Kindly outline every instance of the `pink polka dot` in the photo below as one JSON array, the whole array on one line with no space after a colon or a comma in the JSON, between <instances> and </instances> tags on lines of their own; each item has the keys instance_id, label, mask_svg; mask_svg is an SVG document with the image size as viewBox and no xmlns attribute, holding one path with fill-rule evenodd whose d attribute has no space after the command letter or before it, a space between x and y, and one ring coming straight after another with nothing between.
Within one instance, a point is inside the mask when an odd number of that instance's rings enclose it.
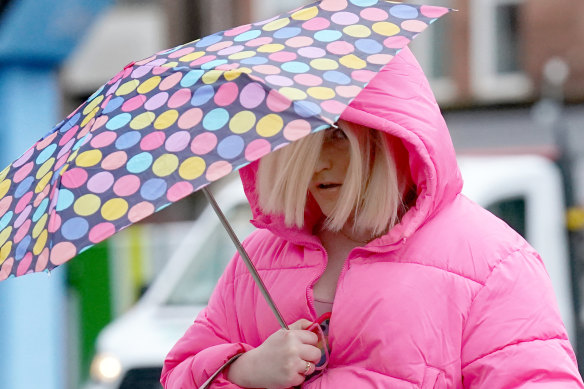
<instances>
[{"instance_id":1,"label":"pink polka dot","mask_svg":"<svg viewBox=\"0 0 584 389\"><path fill-rule=\"evenodd\" d=\"M401 28L408 31L415 32L421 32L425 30L428 25L424 22L419 20L407 20L401 23Z\"/></svg>"},{"instance_id":2,"label":"pink polka dot","mask_svg":"<svg viewBox=\"0 0 584 389\"><path fill-rule=\"evenodd\" d=\"M420 9L421 13L425 16L431 18L437 18L442 16L447 13L448 13L448 9L443 7L424 5L422 5Z\"/></svg>"},{"instance_id":3,"label":"pink polka dot","mask_svg":"<svg viewBox=\"0 0 584 389\"><path fill-rule=\"evenodd\" d=\"M239 26L231 29L224 32L224 36L236 36L251 29L251 24L247 24L245 25Z\"/></svg>"},{"instance_id":4,"label":"pink polka dot","mask_svg":"<svg viewBox=\"0 0 584 389\"><path fill-rule=\"evenodd\" d=\"M382 10L383 9L375 8L374 9L373 7L364 9L360 12L360 16L364 19L371 21L377 22L378 21L383 21L387 20L389 16L386 11Z\"/></svg>"},{"instance_id":5,"label":"pink polka dot","mask_svg":"<svg viewBox=\"0 0 584 389\"><path fill-rule=\"evenodd\" d=\"M217 70L222 70L226 71L236 69L239 67L239 64L235 63L230 63L232 64L224 64L220 65L215 68Z\"/></svg>"},{"instance_id":6,"label":"pink polka dot","mask_svg":"<svg viewBox=\"0 0 584 389\"><path fill-rule=\"evenodd\" d=\"M336 115L340 115L345 109L348 106L340 102L332 100L328 100L330 101L325 101L321 103L321 105L322 109L328 112Z\"/></svg>"},{"instance_id":7,"label":"pink polka dot","mask_svg":"<svg viewBox=\"0 0 584 389\"><path fill-rule=\"evenodd\" d=\"M253 70L259 73L271 75L278 74L282 71L281 70L280 68L273 65L255 65L257 66L253 66Z\"/></svg>"},{"instance_id":8,"label":"pink polka dot","mask_svg":"<svg viewBox=\"0 0 584 389\"><path fill-rule=\"evenodd\" d=\"M49 192L50 187L48 184L43 190L43 191L38 194L33 203L33 207L38 207L38 206L44 198L46 198Z\"/></svg>"},{"instance_id":9,"label":"pink polka dot","mask_svg":"<svg viewBox=\"0 0 584 389\"><path fill-rule=\"evenodd\" d=\"M55 212L57 211L53 211L49 217L48 230L49 233L54 233L59 230L62 221L60 215Z\"/></svg>"},{"instance_id":10,"label":"pink polka dot","mask_svg":"<svg viewBox=\"0 0 584 389\"><path fill-rule=\"evenodd\" d=\"M369 70L356 70L351 73L352 78L356 80L364 83L368 83L377 73Z\"/></svg>"},{"instance_id":11,"label":"pink polka dot","mask_svg":"<svg viewBox=\"0 0 584 389\"><path fill-rule=\"evenodd\" d=\"M286 62L295 60L297 58L297 54L296 54L292 52L284 51L279 51L281 52L276 52L269 55L269 59L276 62Z\"/></svg>"},{"instance_id":12,"label":"pink polka dot","mask_svg":"<svg viewBox=\"0 0 584 389\"><path fill-rule=\"evenodd\" d=\"M296 48L308 46L313 45L311 44L315 41L311 38L306 36L298 36L290 38L286 41L286 45L290 47Z\"/></svg>"},{"instance_id":13,"label":"pink polka dot","mask_svg":"<svg viewBox=\"0 0 584 389\"><path fill-rule=\"evenodd\" d=\"M250 161L250 162L258 159L267 154L271 151L271 145L267 140L263 139L256 139L248 144L245 150L245 156L246 160Z\"/></svg>"},{"instance_id":14,"label":"pink polka dot","mask_svg":"<svg viewBox=\"0 0 584 389\"><path fill-rule=\"evenodd\" d=\"M135 62L135 65L143 65L149 63L155 59L157 57L154 55L152 56L151 56L142 60Z\"/></svg>"},{"instance_id":15,"label":"pink polka dot","mask_svg":"<svg viewBox=\"0 0 584 389\"><path fill-rule=\"evenodd\" d=\"M115 170L126 164L127 159L127 155L125 151L117 151L110 154L105 157L102 161L101 165L103 169L108 170Z\"/></svg>"},{"instance_id":16,"label":"pink polka dot","mask_svg":"<svg viewBox=\"0 0 584 389\"><path fill-rule=\"evenodd\" d=\"M186 88L183 88L178 90L172 95L168 101L168 107L171 108L177 108L182 106L188 102L191 98L191 93L190 89Z\"/></svg>"},{"instance_id":17,"label":"pink polka dot","mask_svg":"<svg viewBox=\"0 0 584 389\"><path fill-rule=\"evenodd\" d=\"M346 0L323 0L319 5L320 8L324 10L333 12L342 10L346 8L348 4Z\"/></svg>"},{"instance_id":18,"label":"pink polka dot","mask_svg":"<svg viewBox=\"0 0 584 389\"><path fill-rule=\"evenodd\" d=\"M229 162L225 161L217 161L208 166L206 173L206 177L208 181L215 181L229 174L232 170L232 166Z\"/></svg>"},{"instance_id":19,"label":"pink polka dot","mask_svg":"<svg viewBox=\"0 0 584 389\"><path fill-rule=\"evenodd\" d=\"M176 72L171 74L162 80L159 85L159 89L162 91L168 90L174 87L182 78L183 74L180 72Z\"/></svg>"},{"instance_id":20,"label":"pink polka dot","mask_svg":"<svg viewBox=\"0 0 584 389\"><path fill-rule=\"evenodd\" d=\"M302 27L307 30L312 31L317 31L322 30L328 28L330 25L330 21L322 17L316 17L309 20L302 24Z\"/></svg>"},{"instance_id":21,"label":"pink polka dot","mask_svg":"<svg viewBox=\"0 0 584 389\"><path fill-rule=\"evenodd\" d=\"M58 171L67 161L68 157L69 157L70 153L66 153L66 154L60 157L57 161L54 167L54 171Z\"/></svg>"},{"instance_id":22,"label":"pink polka dot","mask_svg":"<svg viewBox=\"0 0 584 389\"><path fill-rule=\"evenodd\" d=\"M115 132L111 131L105 131L98 134L90 141L90 145L95 148L100 148L108 146L113 143L116 139L117 138L117 134Z\"/></svg>"},{"instance_id":23,"label":"pink polka dot","mask_svg":"<svg viewBox=\"0 0 584 389\"><path fill-rule=\"evenodd\" d=\"M195 67L206 63L216 59L217 57L214 55L207 55L193 61L189 64L191 67Z\"/></svg>"},{"instance_id":24,"label":"pink polka dot","mask_svg":"<svg viewBox=\"0 0 584 389\"><path fill-rule=\"evenodd\" d=\"M268 95L266 99L266 104L271 111L276 112L281 112L289 108L291 104L290 100L274 90L271 90Z\"/></svg>"},{"instance_id":25,"label":"pink polka dot","mask_svg":"<svg viewBox=\"0 0 584 389\"><path fill-rule=\"evenodd\" d=\"M112 98L113 98L113 95L110 95L106 97L102 102L100 106L100 108L104 109Z\"/></svg>"},{"instance_id":26,"label":"pink polka dot","mask_svg":"<svg viewBox=\"0 0 584 389\"><path fill-rule=\"evenodd\" d=\"M98 243L106 239L111 236L116 232L115 227L112 223L105 222L95 225L89 232L88 238L90 242L94 243Z\"/></svg>"},{"instance_id":27,"label":"pink polka dot","mask_svg":"<svg viewBox=\"0 0 584 389\"><path fill-rule=\"evenodd\" d=\"M147 97L143 95L138 95L133 97L128 100L122 105L121 110L124 112L130 112L143 106L147 99Z\"/></svg>"},{"instance_id":28,"label":"pink polka dot","mask_svg":"<svg viewBox=\"0 0 584 389\"><path fill-rule=\"evenodd\" d=\"M49 248L45 247L41 252L38 257L35 266L35 272L39 272L45 270L47 266L49 257Z\"/></svg>"},{"instance_id":29,"label":"pink polka dot","mask_svg":"<svg viewBox=\"0 0 584 389\"><path fill-rule=\"evenodd\" d=\"M299 139L309 134L311 130L311 126L310 126L309 122L303 119L298 119L290 122L286 125L283 131L283 136L289 141L294 141Z\"/></svg>"},{"instance_id":30,"label":"pink polka dot","mask_svg":"<svg viewBox=\"0 0 584 389\"><path fill-rule=\"evenodd\" d=\"M114 178L113 174L108 171L103 171L97 173L89 179L87 183L87 187L91 192L96 193L104 193L112 186L114 182Z\"/></svg>"},{"instance_id":31,"label":"pink polka dot","mask_svg":"<svg viewBox=\"0 0 584 389\"><path fill-rule=\"evenodd\" d=\"M233 45L219 51L218 54L224 56L226 56L237 53L243 50L245 46L241 45Z\"/></svg>"},{"instance_id":32,"label":"pink polka dot","mask_svg":"<svg viewBox=\"0 0 584 389\"><path fill-rule=\"evenodd\" d=\"M22 212L24 209L30 202L33 196L33 192L29 191L20 198L16 205L14 210L17 214Z\"/></svg>"},{"instance_id":33,"label":"pink polka dot","mask_svg":"<svg viewBox=\"0 0 584 389\"><path fill-rule=\"evenodd\" d=\"M233 43L232 41L221 41L206 48L207 53L208 52L212 51L216 51L224 49L234 44Z\"/></svg>"},{"instance_id":34,"label":"pink polka dot","mask_svg":"<svg viewBox=\"0 0 584 389\"><path fill-rule=\"evenodd\" d=\"M45 138L36 144L37 150L41 150L48 146L50 144L51 144L58 134L58 132L53 132Z\"/></svg>"},{"instance_id":35,"label":"pink polka dot","mask_svg":"<svg viewBox=\"0 0 584 389\"><path fill-rule=\"evenodd\" d=\"M128 219L133 223L137 222L150 215L155 212L155 206L148 202L144 201L135 205L129 210L128 215Z\"/></svg>"},{"instance_id":36,"label":"pink polka dot","mask_svg":"<svg viewBox=\"0 0 584 389\"><path fill-rule=\"evenodd\" d=\"M210 132L206 132L200 134L195 137L191 143L191 150L194 154L201 155L207 154L215 148L217 144L217 139L216 135Z\"/></svg>"},{"instance_id":37,"label":"pink polka dot","mask_svg":"<svg viewBox=\"0 0 584 389\"><path fill-rule=\"evenodd\" d=\"M69 155L71 153L69 153L76 141L76 139L70 139L65 145L61 147L57 156L58 159L62 159L60 158L65 155ZM90 139L93 140L93 139L94 138Z\"/></svg>"},{"instance_id":38,"label":"pink polka dot","mask_svg":"<svg viewBox=\"0 0 584 389\"><path fill-rule=\"evenodd\" d=\"M62 146L71 140L75 135L79 128L77 125L76 125L66 132L59 141L59 146Z\"/></svg>"},{"instance_id":39,"label":"pink polka dot","mask_svg":"<svg viewBox=\"0 0 584 389\"><path fill-rule=\"evenodd\" d=\"M352 53L355 49L354 45L348 42L344 41L334 41L336 42L332 42L327 45L327 50L332 53L338 55L344 55Z\"/></svg>"},{"instance_id":40,"label":"pink polka dot","mask_svg":"<svg viewBox=\"0 0 584 389\"><path fill-rule=\"evenodd\" d=\"M113 190L116 195L122 197L129 196L137 192L140 187L141 183L139 177L131 174L128 174L117 179L113 187Z\"/></svg>"},{"instance_id":41,"label":"pink polka dot","mask_svg":"<svg viewBox=\"0 0 584 389\"><path fill-rule=\"evenodd\" d=\"M192 108L183 113L178 120L178 127L182 129L189 129L197 125L201 120L203 116L203 111L199 108Z\"/></svg>"},{"instance_id":42,"label":"pink polka dot","mask_svg":"<svg viewBox=\"0 0 584 389\"><path fill-rule=\"evenodd\" d=\"M408 38L401 36L391 36L393 37L389 37L383 41L384 46L391 49L400 49L406 46L410 41Z\"/></svg>"},{"instance_id":43,"label":"pink polka dot","mask_svg":"<svg viewBox=\"0 0 584 389\"><path fill-rule=\"evenodd\" d=\"M312 74L305 73L307 74L298 74L294 76L294 80L299 84L306 86L317 86L322 84L324 80L320 77Z\"/></svg>"},{"instance_id":44,"label":"pink polka dot","mask_svg":"<svg viewBox=\"0 0 584 389\"><path fill-rule=\"evenodd\" d=\"M194 188L189 182L183 181L175 184L170 187L167 192L167 199L172 202L178 201L193 192Z\"/></svg>"},{"instance_id":45,"label":"pink polka dot","mask_svg":"<svg viewBox=\"0 0 584 389\"><path fill-rule=\"evenodd\" d=\"M362 90L358 86L352 85L348 86L337 86L335 89L338 95L348 98L353 98L357 96L360 92Z\"/></svg>"},{"instance_id":46,"label":"pink polka dot","mask_svg":"<svg viewBox=\"0 0 584 389\"><path fill-rule=\"evenodd\" d=\"M155 75L161 75L169 70L169 68L160 66L156 65L158 66L153 67L152 70L152 74Z\"/></svg>"},{"instance_id":47,"label":"pink polka dot","mask_svg":"<svg viewBox=\"0 0 584 389\"><path fill-rule=\"evenodd\" d=\"M11 258L6 259L2 265L0 269L0 281L2 281L8 278L8 277L11 273L14 262L14 257L9 257Z\"/></svg>"},{"instance_id":48,"label":"pink polka dot","mask_svg":"<svg viewBox=\"0 0 584 389\"><path fill-rule=\"evenodd\" d=\"M164 132L159 131L150 133L143 138L140 142L140 146L141 150L145 151L149 151L154 150L160 147L165 142L166 136Z\"/></svg>"},{"instance_id":49,"label":"pink polka dot","mask_svg":"<svg viewBox=\"0 0 584 389\"><path fill-rule=\"evenodd\" d=\"M269 37L260 37L247 41L245 44L245 46L252 47L257 47L262 45L271 43L273 40L273 38Z\"/></svg>"},{"instance_id":50,"label":"pink polka dot","mask_svg":"<svg viewBox=\"0 0 584 389\"><path fill-rule=\"evenodd\" d=\"M23 166L21 167L14 173L13 180L14 183L18 183L28 176L34 166L34 162L30 161Z\"/></svg>"},{"instance_id":51,"label":"pink polka dot","mask_svg":"<svg viewBox=\"0 0 584 389\"><path fill-rule=\"evenodd\" d=\"M367 61L373 64L380 65L384 65L390 62L393 58L393 56L388 54L374 54L367 57Z\"/></svg>"},{"instance_id":52,"label":"pink polka dot","mask_svg":"<svg viewBox=\"0 0 584 389\"><path fill-rule=\"evenodd\" d=\"M21 166L28 161L33 154L35 149L34 145L33 147L30 148L20 157L12 164L13 168L17 168Z\"/></svg>"},{"instance_id":53,"label":"pink polka dot","mask_svg":"<svg viewBox=\"0 0 584 389\"><path fill-rule=\"evenodd\" d=\"M26 274L32 262L33 256L32 252L27 252L23 258L21 259L17 269L16 275L19 276Z\"/></svg>"},{"instance_id":54,"label":"pink polka dot","mask_svg":"<svg viewBox=\"0 0 584 389\"><path fill-rule=\"evenodd\" d=\"M59 242L52 247L50 254L50 261L53 265L57 266L62 264L66 262L77 254L77 250L74 244L70 242Z\"/></svg>"},{"instance_id":55,"label":"pink polka dot","mask_svg":"<svg viewBox=\"0 0 584 389\"><path fill-rule=\"evenodd\" d=\"M181 49L180 49L168 55L169 58L179 58L190 53L194 51L196 49L193 47L186 47Z\"/></svg>"},{"instance_id":56,"label":"pink polka dot","mask_svg":"<svg viewBox=\"0 0 584 389\"><path fill-rule=\"evenodd\" d=\"M91 128L91 132L93 132L97 130L107 123L109 119L109 117L107 116L99 116L95 121L92 127Z\"/></svg>"},{"instance_id":57,"label":"pink polka dot","mask_svg":"<svg viewBox=\"0 0 584 389\"><path fill-rule=\"evenodd\" d=\"M73 188L78 188L85 184L88 178L88 175L85 169L77 167L70 169L65 172L62 177L61 182L64 187L72 189Z\"/></svg>"},{"instance_id":58,"label":"pink polka dot","mask_svg":"<svg viewBox=\"0 0 584 389\"><path fill-rule=\"evenodd\" d=\"M28 204L22 211L17 218L13 224L14 228L19 228L26 221L30 214L32 210L32 205Z\"/></svg>"},{"instance_id":59,"label":"pink polka dot","mask_svg":"<svg viewBox=\"0 0 584 389\"><path fill-rule=\"evenodd\" d=\"M12 203L13 199L13 197L11 196L7 196L1 199L0 200L0 217L2 217L6 212L9 208Z\"/></svg>"},{"instance_id":60,"label":"pink polka dot","mask_svg":"<svg viewBox=\"0 0 584 389\"><path fill-rule=\"evenodd\" d=\"M14 243L19 243L28 233L30 229L32 221L28 219L19 227L15 234L13 238Z\"/></svg>"},{"instance_id":61,"label":"pink polka dot","mask_svg":"<svg viewBox=\"0 0 584 389\"><path fill-rule=\"evenodd\" d=\"M226 106L230 105L235 101L238 96L239 89L236 83L232 82L227 82L220 86L215 94L214 99L215 103L219 106Z\"/></svg>"}]
</instances>

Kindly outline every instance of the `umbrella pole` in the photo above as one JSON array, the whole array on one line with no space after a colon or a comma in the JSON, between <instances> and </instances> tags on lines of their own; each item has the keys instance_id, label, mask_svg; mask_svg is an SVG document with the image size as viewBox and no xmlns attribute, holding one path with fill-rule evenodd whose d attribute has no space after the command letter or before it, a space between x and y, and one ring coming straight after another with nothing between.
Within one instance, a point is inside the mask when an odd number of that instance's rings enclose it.
<instances>
[{"instance_id":1,"label":"umbrella pole","mask_svg":"<svg viewBox=\"0 0 584 389\"><path fill-rule=\"evenodd\" d=\"M278 321L280 325L283 329L289 329L271 296L268 291L258 273L256 269L232 228L210 191L205 186L202 191L214 210L235 246L248 269L252 277Z\"/></svg>"}]
</instances>

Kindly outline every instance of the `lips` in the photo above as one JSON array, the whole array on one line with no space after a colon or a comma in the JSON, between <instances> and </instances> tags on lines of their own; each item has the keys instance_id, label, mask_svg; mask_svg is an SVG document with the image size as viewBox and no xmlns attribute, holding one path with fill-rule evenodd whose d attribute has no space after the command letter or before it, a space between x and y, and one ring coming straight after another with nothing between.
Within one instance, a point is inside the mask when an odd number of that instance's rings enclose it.
<instances>
[{"instance_id":1,"label":"lips","mask_svg":"<svg viewBox=\"0 0 584 389\"><path fill-rule=\"evenodd\" d=\"M318 189L330 189L337 188L341 186L341 184L335 183L321 183L317 185Z\"/></svg>"}]
</instances>

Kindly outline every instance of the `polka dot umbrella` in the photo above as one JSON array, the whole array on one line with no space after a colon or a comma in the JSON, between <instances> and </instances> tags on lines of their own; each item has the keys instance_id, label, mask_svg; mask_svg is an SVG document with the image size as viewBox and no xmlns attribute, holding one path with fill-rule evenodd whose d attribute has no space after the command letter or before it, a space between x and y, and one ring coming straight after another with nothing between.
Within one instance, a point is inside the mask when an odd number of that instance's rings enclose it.
<instances>
[{"instance_id":1,"label":"polka dot umbrella","mask_svg":"<svg viewBox=\"0 0 584 389\"><path fill-rule=\"evenodd\" d=\"M54 268L114 233L280 147L311 133L334 125L343 110L377 72L403 47L430 24L449 10L441 7L409 5L381 0L323 0L262 22L240 26L162 52L130 64L93 94L88 100L0 173L0 279Z\"/></svg>"}]
</instances>

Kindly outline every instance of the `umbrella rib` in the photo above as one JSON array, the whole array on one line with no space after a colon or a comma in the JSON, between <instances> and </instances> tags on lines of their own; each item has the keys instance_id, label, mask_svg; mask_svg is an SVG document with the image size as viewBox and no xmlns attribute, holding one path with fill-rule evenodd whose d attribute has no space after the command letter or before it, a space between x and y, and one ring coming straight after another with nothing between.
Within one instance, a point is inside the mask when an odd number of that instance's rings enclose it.
<instances>
[{"instance_id":1,"label":"umbrella rib","mask_svg":"<svg viewBox=\"0 0 584 389\"><path fill-rule=\"evenodd\" d=\"M258 273L255 267L231 226L221 210L215 199L209 190L205 187L201 189L207 199L227 232L248 269L252 277L278 321L282 329L289 329L276 305Z\"/></svg>"}]
</instances>

